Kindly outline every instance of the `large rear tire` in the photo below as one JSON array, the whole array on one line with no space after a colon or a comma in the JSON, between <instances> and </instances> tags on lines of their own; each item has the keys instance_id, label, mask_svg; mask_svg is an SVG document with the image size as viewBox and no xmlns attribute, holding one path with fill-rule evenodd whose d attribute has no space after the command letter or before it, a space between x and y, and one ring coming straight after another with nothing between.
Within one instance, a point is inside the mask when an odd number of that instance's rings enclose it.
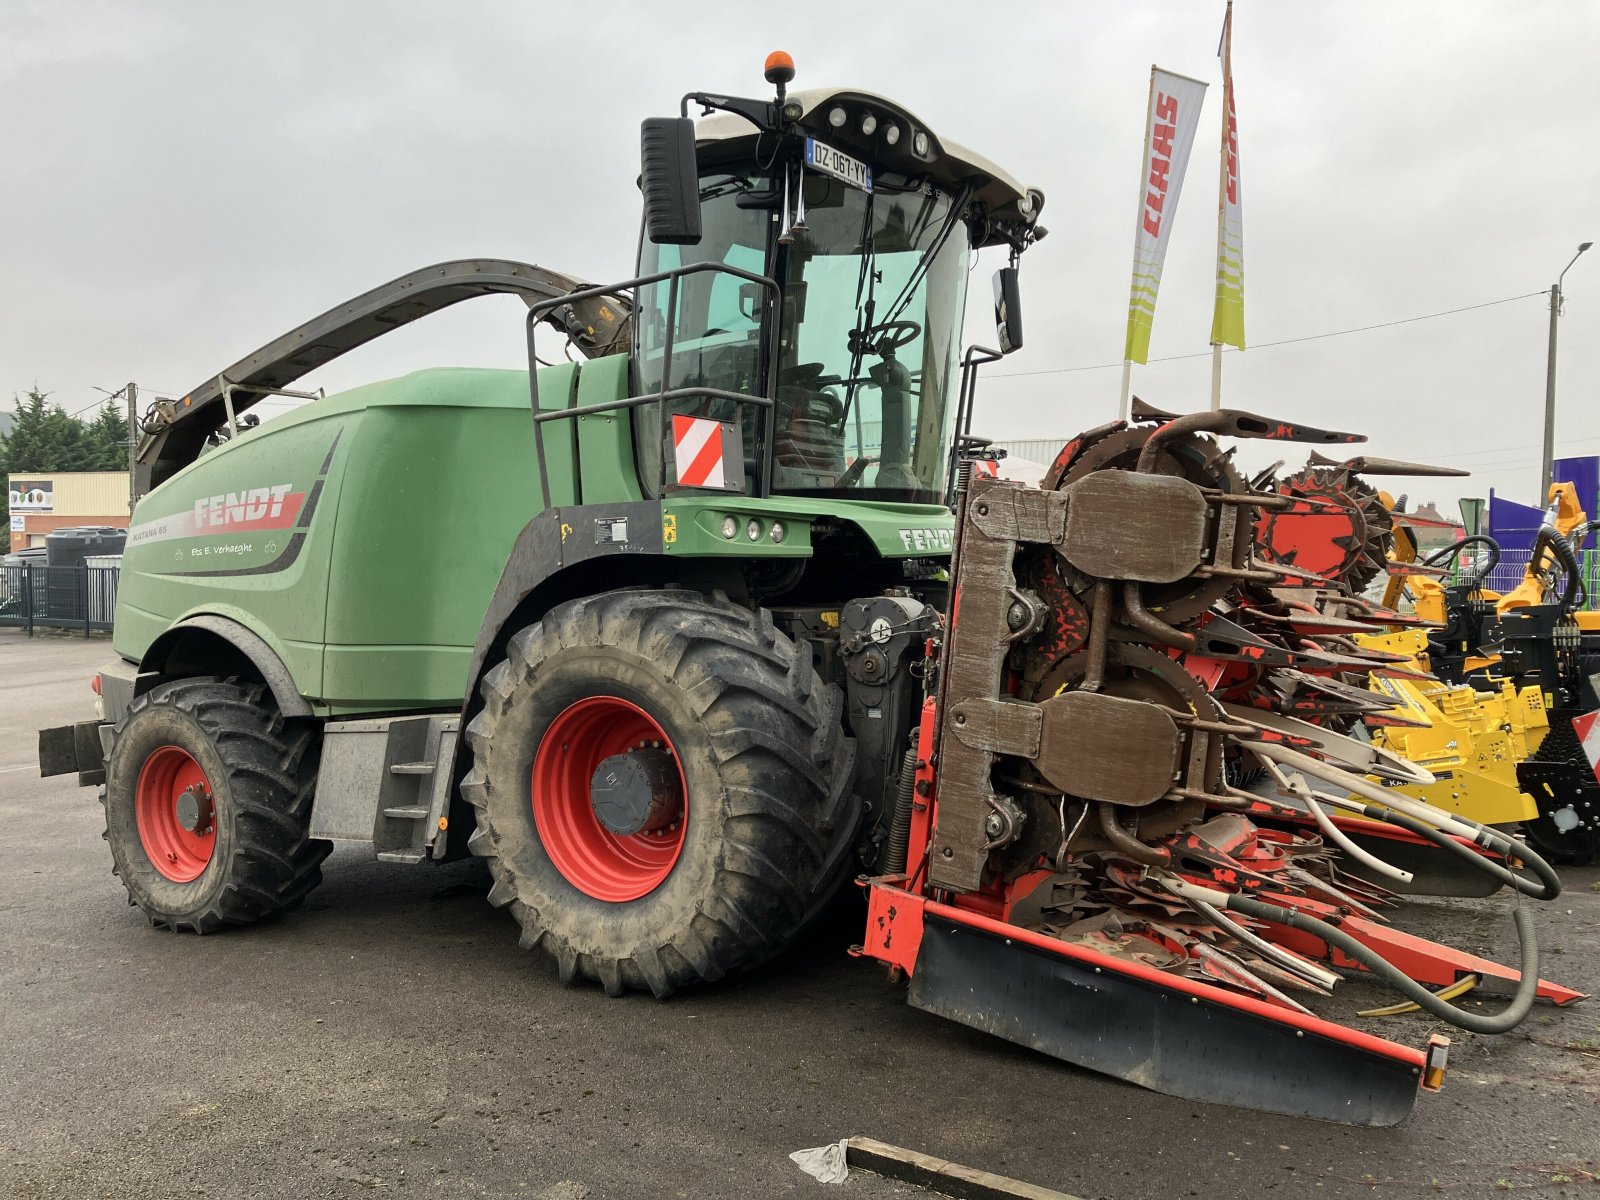
<instances>
[{"instance_id":1,"label":"large rear tire","mask_svg":"<svg viewBox=\"0 0 1600 1200\"><path fill-rule=\"evenodd\" d=\"M321 878L320 865L332 846L307 836L320 748L316 727L283 718L265 686L196 677L161 685L136 698L113 743L102 800L115 873L122 879L130 898L157 927L205 934L227 925L250 924L297 907Z\"/></svg>"},{"instance_id":2,"label":"large rear tire","mask_svg":"<svg viewBox=\"0 0 1600 1200\"><path fill-rule=\"evenodd\" d=\"M657 996L760 964L789 944L832 897L849 870L861 809L852 787L855 743L843 733L841 693L815 675L809 651L775 629L768 615L685 590L629 590L568 602L510 638L506 659L486 674L481 687L483 709L466 730L474 761L462 789L478 820L469 847L487 861L494 881L489 899L510 909L520 925L524 948L542 947L555 958L563 981L596 980L611 994L647 989ZM655 797L635 833L607 827L590 786L604 762L648 783Z\"/></svg>"}]
</instances>

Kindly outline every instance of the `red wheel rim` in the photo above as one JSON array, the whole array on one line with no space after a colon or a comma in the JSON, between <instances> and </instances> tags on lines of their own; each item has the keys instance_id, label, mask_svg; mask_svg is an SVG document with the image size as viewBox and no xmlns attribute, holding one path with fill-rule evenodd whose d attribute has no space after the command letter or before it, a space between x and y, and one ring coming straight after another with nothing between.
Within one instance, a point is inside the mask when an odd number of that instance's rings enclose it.
<instances>
[{"instance_id":1,"label":"red wheel rim","mask_svg":"<svg viewBox=\"0 0 1600 1200\"><path fill-rule=\"evenodd\" d=\"M598 696L576 701L557 716L546 731L535 754L531 779L533 815L540 839L553 864L570 884L593 898L613 902L633 901L651 892L668 877L679 857L686 837L687 807L667 829L625 836L614 833L601 823L591 803L591 781L603 759L654 743L673 754L682 796L688 795L680 760L670 739L656 721L639 706L617 697Z\"/></svg>"},{"instance_id":2,"label":"red wheel rim","mask_svg":"<svg viewBox=\"0 0 1600 1200\"><path fill-rule=\"evenodd\" d=\"M135 809L136 822L142 846L156 871L168 880L181 883L191 882L202 874L213 857L216 835L212 788L202 768L188 752L174 745L157 748L143 763L136 786ZM179 820L179 802L193 788L203 817L195 830L186 828Z\"/></svg>"}]
</instances>

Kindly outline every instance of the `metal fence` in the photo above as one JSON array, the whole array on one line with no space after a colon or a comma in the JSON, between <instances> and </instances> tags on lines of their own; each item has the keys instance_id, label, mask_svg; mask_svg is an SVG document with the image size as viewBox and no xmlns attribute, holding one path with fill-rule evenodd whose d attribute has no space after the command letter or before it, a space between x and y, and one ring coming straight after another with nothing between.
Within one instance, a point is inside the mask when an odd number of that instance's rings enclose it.
<instances>
[{"instance_id":1,"label":"metal fence","mask_svg":"<svg viewBox=\"0 0 1600 1200\"><path fill-rule=\"evenodd\" d=\"M1499 561L1484 583L1485 588L1503 594L1513 590L1522 583L1531 555L1529 550L1506 549L1502 551ZM1600 551L1590 550L1579 555L1580 574L1584 583L1586 598L1583 607L1589 609L1600 609ZM1473 567L1469 556L1464 556L1458 571L1463 575Z\"/></svg>"},{"instance_id":2,"label":"metal fence","mask_svg":"<svg viewBox=\"0 0 1600 1200\"><path fill-rule=\"evenodd\" d=\"M81 630L86 636L95 631L110 631L114 617L120 568L87 564L56 566L33 563L0 566L0 627L24 627L31 636L36 627Z\"/></svg>"}]
</instances>

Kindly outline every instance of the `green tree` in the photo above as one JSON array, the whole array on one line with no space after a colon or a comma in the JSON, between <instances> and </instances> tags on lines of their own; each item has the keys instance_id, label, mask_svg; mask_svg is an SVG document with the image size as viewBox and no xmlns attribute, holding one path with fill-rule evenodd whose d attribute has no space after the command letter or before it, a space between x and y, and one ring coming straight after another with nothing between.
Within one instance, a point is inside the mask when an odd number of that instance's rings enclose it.
<instances>
[{"instance_id":1,"label":"green tree","mask_svg":"<svg viewBox=\"0 0 1600 1200\"><path fill-rule=\"evenodd\" d=\"M41 391L36 385L23 396L14 396L14 423L9 435L0 435L0 475L27 472L105 471L126 470L128 429L126 417L116 402L108 401L88 424L73 417L58 404L48 404L50 393ZM0 497L0 553L10 551L9 496Z\"/></svg>"},{"instance_id":2,"label":"green tree","mask_svg":"<svg viewBox=\"0 0 1600 1200\"><path fill-rule=\"evenodd\" d=\"M117 403L108 400L88 426L90 439L93 449L95 465L92 469L105 471L126 470L128 461L128 422L124 412Z\"/></svg>"},{"instance_id":3,"label":"green tree","mask_svg":"<svg viewBox=\"0 0 1600 1200\"><path fill-rule=\"evenodd\" d=\"M89 428L65 412L59 404L47 404L49 393L41 392L36 386L23 397L15 397L15 419L13 429L7 438L9 470L35 472L94 470L95 455Z\"/></svg>"}]
</instances>

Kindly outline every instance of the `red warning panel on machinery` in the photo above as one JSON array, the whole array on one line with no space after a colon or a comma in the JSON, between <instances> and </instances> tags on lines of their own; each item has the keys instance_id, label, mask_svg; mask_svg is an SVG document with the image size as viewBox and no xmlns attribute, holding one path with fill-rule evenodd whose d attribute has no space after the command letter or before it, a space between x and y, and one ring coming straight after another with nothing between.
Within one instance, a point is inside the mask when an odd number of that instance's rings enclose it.
<instances>
[{"instance_id":1,"label":"red warning panel on machinery","mask_svg":"<svg viewBox=\"0 0 1600 1200\"><path fill-rule=\"evenodd\" d=\"M1572 723L1581 747L1590 765L1597 782L1600 782L1600 711L1580 715L1574 718Z\"/></svg>"},{"instance_id":2,"label":"red warning panel on machinery","mask_svg":"<svg viewBox=\"0 0 1600 1200\"><path fill-rule=\"evenodd\" d=\"M738 434L732 423L709 418L674 415L672 427L676 482L678 486L726 490L742 490L742 468Z\"/></svg>"}]
</instances>

